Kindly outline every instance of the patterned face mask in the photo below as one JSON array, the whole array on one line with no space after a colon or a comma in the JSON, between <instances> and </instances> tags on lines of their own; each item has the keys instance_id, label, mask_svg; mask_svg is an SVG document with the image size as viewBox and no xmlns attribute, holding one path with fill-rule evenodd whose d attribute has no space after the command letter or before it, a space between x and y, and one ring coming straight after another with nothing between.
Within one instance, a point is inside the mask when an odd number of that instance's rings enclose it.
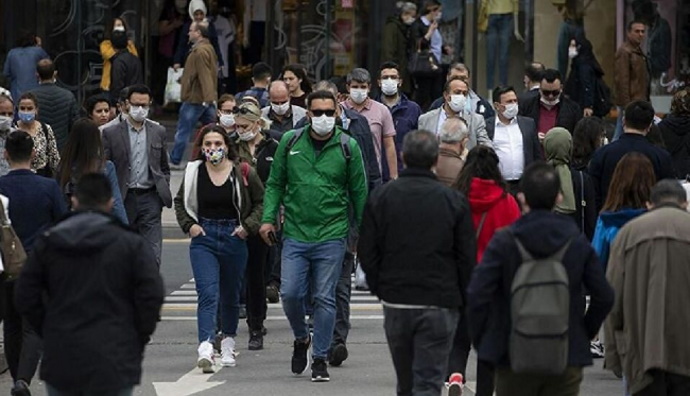
<instances>
[{"instance_id":1,"label":"patterned face mask","mask_svg":"<svg viewBox=\"0 0 690 396\"><path fill-rule=\"evenodd\" d=\"M207 161L209 161L212 165L216 165L220 164L225 157L226 153L224 148L220 147L215 149L205 148L203 149L203 153Z\"/></svg>"}]
</instances>

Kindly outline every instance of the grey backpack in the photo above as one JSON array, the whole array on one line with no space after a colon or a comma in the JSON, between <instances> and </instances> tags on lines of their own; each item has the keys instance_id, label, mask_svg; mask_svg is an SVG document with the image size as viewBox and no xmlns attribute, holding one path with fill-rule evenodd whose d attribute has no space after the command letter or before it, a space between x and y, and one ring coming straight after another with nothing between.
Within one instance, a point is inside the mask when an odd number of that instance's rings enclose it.
<instances>
[{"instance_id":1,"label":"grey backpack","mask_svg":"<svg viewBox=\"0 0 690 396\"><path fill-rule=\"evenodd\" d=\"M570 300L569 279L562 261L564 255L572 241L570 240L554 254L546 258L536 259L529 253L517 238L512 236L520 252L522 262L515 274L511 287L511 314L512 326L509 343L509 354L512 371L519 373L560 375L566 370L568 358L568 339Z\"/></svg>"}]
</instances>

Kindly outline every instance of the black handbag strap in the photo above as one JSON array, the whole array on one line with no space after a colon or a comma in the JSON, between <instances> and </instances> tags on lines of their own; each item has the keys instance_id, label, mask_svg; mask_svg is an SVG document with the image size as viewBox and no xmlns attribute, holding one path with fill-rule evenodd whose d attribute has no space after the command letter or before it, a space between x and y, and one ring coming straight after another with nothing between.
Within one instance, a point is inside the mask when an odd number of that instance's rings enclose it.
<instances>
[{"instance_id":1,"label":"black handbag strap","mask_svg":"<svg viewBox=\"0 0 690 396\"><path fill-rule=\"evenodd\" d=\"M479 238L479 236L483 228L484 222L485 222L488 211L483 213L481 218L480 222L476 231L476 238Z\"/></svg>"}]
</instances>

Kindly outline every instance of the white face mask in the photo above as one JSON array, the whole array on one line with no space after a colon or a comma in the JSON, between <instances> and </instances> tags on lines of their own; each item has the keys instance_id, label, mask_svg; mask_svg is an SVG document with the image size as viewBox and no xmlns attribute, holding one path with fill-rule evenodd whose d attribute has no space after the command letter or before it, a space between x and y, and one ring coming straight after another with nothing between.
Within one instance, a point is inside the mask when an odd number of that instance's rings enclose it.
<instances>
[{"instance_id":1,"label":"white face mask","mask_svg":"<svg viewBox=\"0 0 690 396\"><path fill-rule=\"evenodd\" d=\"M367 98L368 94L368 90L366 89L351 89L349 95L353 102L357 104L362 104Z\"/></svg>"},{"instance_id":2,"label":"white face mask","mask_svg":"<svg viewBox=\"0 0 690 396\"><path fill-rule=\"evenodd\" d=\"M124 26L115 26L113 29L113 31L116 31L125 32L125 30Z\"/></svg>"},{"instance_id":3,"label":"white face mask","mask_svg":"<svg viewBox=\"0 0 690 396\"><path fill-rule=\"evenodd\" d=\"M10 117L4 116L0 116L0 130L5 131L9 130L11 127L13 119Z\"/></svg>"},{"instance_id":4,"label":"white face mask","mask_svg":"<svg viewBox=\"0 0 690 396\"><path fill-rule=\"evenodd\" d=\"M235 124L235 119L234 114L222 114L219 119L220 123L223 127L229 128L234 126Z\"/></svg>"},{"instance_id":5,"label":"white face mask","mask_svg":"<svg viewBox=\"0 0 690 396\"><path fill-rule=\"evenodd\" d=\"M551 107L556 105L560 102L560 98L557 98L553 100L548 100L546 99L542 96L540 100L544 104Z\"/></svg>"},{"instance_id":6,"label":"white face mask","mask_svg":"<svg viewBox=\"0 0 690 396\"><path fill-rule=\"evenodd\" d=\"M457 113L461 112L465 107L466 101L466 96L464 95L452 95L450 96L450 100L448 103L451 110Z\"/></svg>"},{"instance_id":7,"label":"white face mask","mask_svg":"<svg viewBox=\"0 0 690 396\"><path fill-rule=\"evenodd\" d=\"M146 118L148 114L149 110L149 109L142 106L130 106L129 115L135 122L143 122Z\"/></svg>"},{"instance_id":8,"label":"white face mask","mask_svg":"<svg viewBox=\"0 0 690 396\"><path fill-rule=\"evenodd\" d=\"M415 22L415 18L411 16L405 16L407 17L403 17L402 20L404 24L409 26L413 24Z\"/></svg>"},{"instance_id":9,"label":"white face mask","mask_svg":"<svg viewBox=\"0 0 690 396\"><path fill-rule=\"evenodd\" d=\"M311 122L312 120L312 129L317 135L321 136L325 136L332 132L335 126L335 117L329 117L325 114L318 117L312 117Z\"/></svg>"},{"instance_id":10,"label":"white face mask","mask_svg":"<svg viewBox=\"0 0 690 396\"><path fill-rule=\"evenodd\" d=\"M384 79L381 83L381 89L384 95L389 96L393 96L397 94L398 90L398 86L399 80L395 79Z\"/></svg>"},{"instance_id":11,"label":"white face mask","mask_svg":"<svg viewBox=\"0 0 690 396\"><path fill-rule=\"evenodd\" d=\"M271 103L271 107L274 113L275 113L281 116L287 113L287 112L290 108L290 102L288 101L282 104L277 104Z\"/></svg>"},{"instance_id":12,"label":"white face mask","mask_svg":"<svg viewBox=\"0 0 690 396\"><path fill-rule=\"evenodd\" d=\"M510 119L512 119L517 116L518 112L518 104L516 103L510 103L512 104L505 105L505 109L502 114L505 118Z\"/></svg>"},{"instance_id":13,"label":"white face mask","mask_svg":"<svg viewBox=\"0 0 690 396\"><path fill-rule=\"evenodd\" d=\"M238 135L239 139L243 141L249 141L253 140L256 136L258 132L254 131L246 131L248 132L244 132L238 133Z\"/></svg>"},{"instance_id":14,"label":"white face mask","mask_svg":"<svg viewBox=\"0 0 690 396\"><path fill-rule=\"evenodd\" d=\"M578 56L578 50L575 48L570 47L568 53L569 58L572 59Z\"/></svg>"}]
</instances>

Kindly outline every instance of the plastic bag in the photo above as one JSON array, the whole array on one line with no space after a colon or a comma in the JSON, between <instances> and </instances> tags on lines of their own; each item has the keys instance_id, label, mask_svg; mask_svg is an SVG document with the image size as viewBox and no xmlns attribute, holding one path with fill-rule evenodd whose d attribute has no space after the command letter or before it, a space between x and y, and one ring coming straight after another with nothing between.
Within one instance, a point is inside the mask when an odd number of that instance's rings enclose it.
<instances>
[{"instance_id":1,"label":"plastic bag","mask_svg":"<svg viewBox=\"0 0 690 396\"><path fill-rule=\"evenodd\" d=\"M173 102L177 103L181 102L181 87L180 80L182 76L183 72L183 68L179 68L176 72L173 67L169 67L167 74L167 81L165 89L164 104L167 104Z\"/></svg>"}]
</instances>

